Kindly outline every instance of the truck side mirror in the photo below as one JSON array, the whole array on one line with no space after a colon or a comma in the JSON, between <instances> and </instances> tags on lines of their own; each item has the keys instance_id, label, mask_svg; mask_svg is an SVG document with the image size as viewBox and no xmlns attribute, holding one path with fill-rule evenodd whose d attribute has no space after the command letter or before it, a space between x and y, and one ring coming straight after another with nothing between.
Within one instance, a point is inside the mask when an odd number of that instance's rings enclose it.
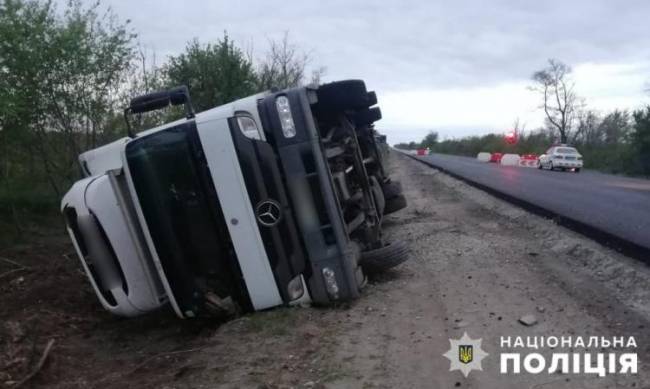
<instances>
[{"instance_id":1,"label":"truck side mirror","mask_svg":"<svg viewBox=\"0 0 650 389\"><path fill-rule=\"evenodd\" d=\"M135 136L131 127L128 116L130 114L136 114L153 111L164 108L170 105L179 105L184 104L185 108L186 118L191 119L195 117L194 111L187 86L184 85L172 88L166 91L159 91L135 97L130 102L129 106L124 111L124 115L127 127L127 132L129 137L134 138Z\"/></svg>"}]
</instances>

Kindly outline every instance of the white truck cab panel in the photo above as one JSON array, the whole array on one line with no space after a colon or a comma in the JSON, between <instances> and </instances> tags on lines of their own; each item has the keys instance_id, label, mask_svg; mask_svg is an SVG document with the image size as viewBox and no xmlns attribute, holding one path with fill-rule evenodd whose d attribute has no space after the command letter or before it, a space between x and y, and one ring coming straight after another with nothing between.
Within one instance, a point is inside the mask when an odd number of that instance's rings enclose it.
<instances>
[{"instance_id":1,"label":"white truck cab panel","mask_svg":"<svg viewBox=\"0 0 650 389\"><path fill-rule=\"evenodd\" d=\"M249 197L231 135L227 119L215 119L197 124L198 132L210 170L221 204L234 247L237 253L242 274L245 280L249 295L254 308L258 310L280 305L284 302L279 293L260 234L259 227Z\"/></svg>"},{"instance_id":2,"label":"white truck cab panel","mask_svg":"<svg viewBox=\"0 0 650 389\"><path fill-rule=\"evenodd\" d=\"M136 316L159 307L167 302L158 278L152 271L146 249L141 246L141 240L137 234L137 226L133 226L129 220L128 211L122 205L108 175L104 174L78 181L62 199L61 208L67 222L67 229L85 271L102 305L109 311L124 316Z\"/></svg>"},{"instance_id":3,"label":"white truck cab panel","mask_svg":"<svg viewBox=\"0 0 650 389\"><path fill-rule=\"evenodd\" d=\"M122 165L121 150L130 139L131 138L125 137L105 145L88 151L81 154L78 159L85 176L93 176L100 175L110 170L121 169Z\"/></svg>"}]
</instances>

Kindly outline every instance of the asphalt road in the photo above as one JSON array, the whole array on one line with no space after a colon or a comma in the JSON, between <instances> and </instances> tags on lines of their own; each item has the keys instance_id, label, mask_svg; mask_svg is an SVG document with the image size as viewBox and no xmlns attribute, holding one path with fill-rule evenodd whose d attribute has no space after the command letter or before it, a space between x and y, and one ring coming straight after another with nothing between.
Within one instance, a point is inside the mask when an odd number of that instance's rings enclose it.
<instances>
[{"instance_id":1,"label":"asphalt road","mask_svg":"<svg viewBox=\"0 0 650 389\"><path fill-rule=\"evenodd\" d=\"M491 163L482 163L473 158L435 154L427 156L418 157L435 166L477 184L488 187L503 194L533 205L551 213L585 225L611 236L650 250L650 180L630 178L593 172L588 170L578 173L541 170L531 168L509 167Z\"/></svg>"}]
</instances>

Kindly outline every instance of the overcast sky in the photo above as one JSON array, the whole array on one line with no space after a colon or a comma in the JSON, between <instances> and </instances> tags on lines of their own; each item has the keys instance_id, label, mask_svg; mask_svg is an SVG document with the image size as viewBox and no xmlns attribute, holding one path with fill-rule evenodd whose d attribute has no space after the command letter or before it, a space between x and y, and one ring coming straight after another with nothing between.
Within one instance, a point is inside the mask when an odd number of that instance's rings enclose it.
<instances>
[{"instance_id":1,"label":"overcast sky","mask_svg":"<svg viewBox=\"0 0 650 389\"><path fill-rule=\"evenodd\" d=\"M549 57L557 58L573 66L578 91L590 107L604 111L615 108L635 109L650 100L642 88L650 79L650 0L517 1L513 0L471 1L351 1L347 0L303 1L205 1L103 0L123 19L131 19L140 41L149 50L155 50L159 60L182 51L187 41L195 37L205 43L222 37L224 29L242 47L252 48L257 58L263 55L269 38L280 38L285 31L289 31L291 40L313 55L313 65L326 67L325 81L349 78L363 78L370 89L376 90L384 118L377 126L389 135L390 143L420 139L430 129L439 131L443 137L458 137L495 131L504 132L518 116L531 129L541 125L544 120L537 97L525 88L533 71L544 66Z\"/></svg>"}]
</instances>

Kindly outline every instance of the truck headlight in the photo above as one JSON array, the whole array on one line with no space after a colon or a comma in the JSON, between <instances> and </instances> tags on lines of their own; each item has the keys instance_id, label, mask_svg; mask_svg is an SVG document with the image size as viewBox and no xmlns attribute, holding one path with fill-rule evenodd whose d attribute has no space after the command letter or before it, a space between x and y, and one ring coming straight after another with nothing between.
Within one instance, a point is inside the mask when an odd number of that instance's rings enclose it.
<instances>
[{"instance_id":1,"label":"truck headlight","mask_svg":"<svg viewBox=\"0 0 650 389\"><path fill-rule=\"evenodd\" d=\"M246 138L261 140L261 136L258 128L255 121L251 118L246 116L238 116L237 119L238 124L241 131Z\"/></svg>"},{"instance_id":2,"label":"truck headlight","mask_svg":"<svg viewBox=\"0 0 650 389\"><path fill-rule=\"evenodd\" d=\"M276 100L276 106L278 113L282 129L282 132L285 138L293 138L296 134L296 130L292 115L288 98L285 96L279 96Z\"/></svg>"},{"instance_id":3,"label":"truck headlight","mask_svg":"<svg viewBox=\"0 0 650 389\"><path fill-rule=\"evenodd\" d=\"M339 295L339 288L336 280L335 273L331 268L327 267L322 269L322 273L324 278L326 289L329 295L334 299L338 299Z\"/></svg>"}]
</instances>

